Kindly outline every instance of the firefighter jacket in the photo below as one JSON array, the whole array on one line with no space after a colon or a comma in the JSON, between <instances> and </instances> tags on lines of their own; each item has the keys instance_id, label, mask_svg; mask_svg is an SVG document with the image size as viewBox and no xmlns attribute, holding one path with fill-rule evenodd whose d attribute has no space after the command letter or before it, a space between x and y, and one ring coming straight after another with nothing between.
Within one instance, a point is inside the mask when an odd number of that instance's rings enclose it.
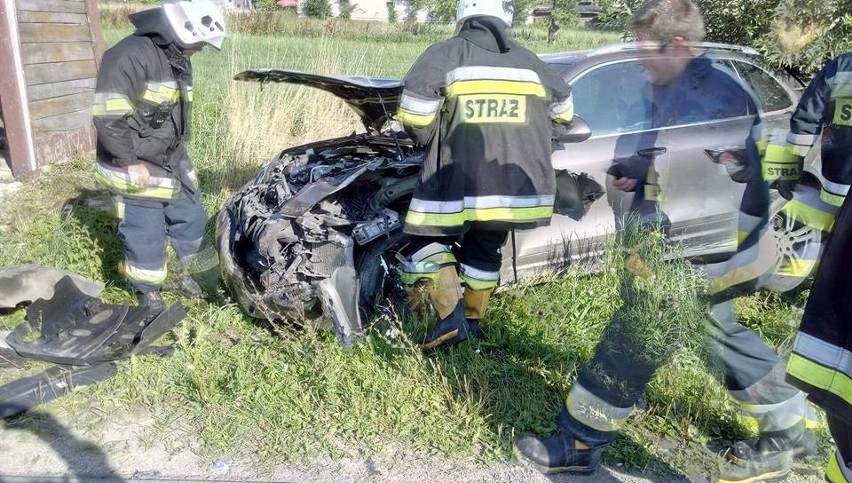
<instances>
[{"instance_id":1,"label":"firefighter jacket","mask_svg":"<svg viewBox=\"0 0 852 483\"><path fill-rule=\"evenodd\" d=\"M809 398L828 412L842 419L852 426L852 323L852 255L852 203L848 196L838 212L836 226L820 263L805 310L799 331L795 338L787 369L789 381L809 394Z\"/></svg>"},{"instance_id":2,"label":"firefighter jacket","mask_svg":"<svg viewBox=\"0 0 852 483\"><path fill-rule=\"evenodd\" d=\"M573 103L570 86L535 54L515 43L509 36L505 24L495 17L479 16L466 20L455 37L432 46L420 56L405 78L398 116L417 143L428 145L428 154L405 221L405 232L418 235L456 235L464 232L472 222L484 229L528 228L548 224L552 215L556 189L554 169L551 165L553 121L567 123L573 118Z\"/></svg>"},{"instance_id":3,"label":"firefighter jacket","mask_svg":"<svg viewBox=\"0 0 852 483\"><path fill-rule=\"evenodd\" d=\"M798 180L802 170L802 161L819 138L821 142L821 170L826 182L822 184L818 200L793 199L784 210L790 215L812 227L827 231L831 230L836 212L847 194L852 183L852 53L846 53L834 59L820 71L808 86L792 116L785 144L770 141L764 162L764 176L769 180Z\"/></svg>"},{"instance_id":4,"label":"firefighter jacket","mask_svg":"<svg viewBox=\"0 0 852 483\"><path fill-rule=\"evenodd\" d=\"M168 200L174 198L184 189L194 192L197 188L197 181L186 147L190 134L189 124L192 96L192 71L190 61L175 44L161 10L157 8L131 15L130 19L137 28L136 32L106 51L98 75L95 95L94 122L97 132L97 157L95 177L103 185L112 191L123 196L145 200ZM131 185L126 167L139 162L146 163L151 176L147 185L143 187Z\"/></svg>"}]
</instances>

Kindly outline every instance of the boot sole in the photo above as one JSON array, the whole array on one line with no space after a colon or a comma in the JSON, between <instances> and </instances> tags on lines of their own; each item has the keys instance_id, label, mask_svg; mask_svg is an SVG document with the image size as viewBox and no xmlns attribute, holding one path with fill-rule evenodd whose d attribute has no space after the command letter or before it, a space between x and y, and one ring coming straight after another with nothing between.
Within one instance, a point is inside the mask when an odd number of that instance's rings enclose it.
<instances>
[{"instance_id":1,"label":"boot sole","mask_svg":"<svg viewBox=\"0 0 852 483\"><path fill-rule=\"evenodd\" d=\"M789 469L783 470L773 471L743 479L739 479L735 480L731 479L721 479L716 480L716 483L752 483L764 481L775 481L783 479L792 471Z\"/></svg>"},{"instance_id":2,"label":"boot sole","mask_svg":"<svg viewBox=\"0 0 852 483\"><path fill-rule=\"evenodd\" d=\"M428 343L422 344L420 346L421 351L429 351L434 349L444 344L448 344L453 345L462 342L468 338L466 337L455 341L451 341L459 335L459 329L455 329L440 336L434 340Z\"/></svg>"},{"instance_id":3,"label":"boot sole","mask_svg":"<svg viewBox=\"0 0 852 483\"><path fill-rule=\"evenodd\" d=\"M591 474L597 471L598 466L559 466L551 467L542 465L528 458L514 445L514 452L518 459L527 463L540 472L547 475L563 473L584 474Z\"/></svg>"}]
</instances>

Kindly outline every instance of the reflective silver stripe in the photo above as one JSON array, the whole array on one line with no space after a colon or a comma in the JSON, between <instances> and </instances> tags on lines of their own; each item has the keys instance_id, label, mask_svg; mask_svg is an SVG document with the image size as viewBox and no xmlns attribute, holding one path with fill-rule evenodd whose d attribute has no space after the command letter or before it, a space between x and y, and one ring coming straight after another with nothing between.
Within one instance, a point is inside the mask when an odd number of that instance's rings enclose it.
<instances>
[{"instance_id":1,"label":"reflective silver stripe","mask_svg":"<svg viewBox=\"0 0 852 483\"><path fill-rule=\"evenodd\" d=\"M487 271L481 270L466 264L460 263L460 267L462 275L479 280L486 281L499 281L500 271Z\"/></svg>"},{"instance_id":2,"label":"reflective silver stripe","mask_svg":"<svg viewBox=\"0 0 852 483\"><path fill-rule=\"evenodd\" d=\"M420 115L427 115L432 114L438 111L441 104L441 100L427 100L419 98L416 98L408 92L404 91L401 97L399 108L404 109L412 113Z\"/></svg>"},{"instance_id":3,"label":"reflective silver stripe","mask_svg":"<svg viewBox=\"0 0 852 483\"><path fill-rule=\"evenodd\" d=\"M553 195L531 196L510 196L492 195L494 196L472 197L466 197L461 201L443 201L423 200L416 198L412 199L409 210L417 212L436 213L456 213L461 212L465 209L514 208L524 208L553 205L555 197Z\"/></svg>"},{"instance_id":4,"label":"reflective silver stripe","mask_svg":"<svg viewBox=\"0 0 852 483\"><path fill-rule=\"evenodd\" d=\"M852 482L852 468L849 468L840 453L839 449L836 448L829 463L825 479L831 483L848 483Z\"/></svg>"},{"instance_id":5,"label":"reflective silver stripe","mask_svg":"<svg viewBox=\"0 0 852 483\"><path fill-rule=\"evenodd\" d=\"M575 383L572 387L567 398L566 405L569 414L583 424L599 431L609 432L617 431L633 410L633 407L621 408L610 405L586 389L580 383Z\"/></svg>"},{"instance_id":6,"label":"reflective silver stripe","mask_svg":"<svg viewBox=\"0 0 852 483\"><path fill-rule=\"evenodd\" d=\"M128 278L145 283L159 284L163 282L167 275L167 271L165 265L160 269L146 269L135 266L127 259L125 262L125 272Z\"/></svg>"},{"instance_id":7,"label":"reflective silver stripe","mask_svg":"<svg viewBox=\"0 0 852 483\"><path fill-rule=\"evenodd\" d=\"M451 249L450 246L438 243L431 243L413 253L409 258L413 262L423 262L436 255L447 253L451 253Z\"/></svg>"},{"instance_id":8,"label":"reflective silver stripe","mask_svg":"<svg viewBox=\"0 0 852 483\"><path fill-rule=\"evenodd\" d=\"M827 180L825 180L822 185L823 189L827 191L832 194L840 196L845 196L849 193L850 185L846 184L837 183Z\"/></svg>"},{"instance_id":9,"label":"reflective silver stripe","mask_svg":"<svg viewBox=\"0 0 852 483\"><path fill-rule=\"evenodd\" d=\"M95 165L97 172L106 177L116 177L130 184L130 177L126 170L119 168L114 168L108 167L98 161ZM150 176L145 188L162 188L174 190L177 187L173 179L153 176Z\"/></svg>"},{"instance_id":10,"label":"reflective silver stripe","mask_svg":"<svg viewBox=\"0 0 852 483\"><path fill-rule=\"evenodd\" d=\"M844 349L802 332L798 332L793 345L793 352L802 355L820 364L843 373L852 379L852 353Z\"/></svg>"},{"instance_id":11,"label":"reflective silver stripe","mask_svg":"<svg viewBox=\"0 0 852 483\"><path fill-rule=\"evenodd\" d=\"M177 82L173 81L159 82L152 81L147 83L146 90L143 94L143 98L153 103L176 102L180 95Z\"/></svg>"},{"instance_id":12,"label":"reflective silver stripe","mask_svg":"<svg viewBox=\"0 0 852 483\"><path fill-rule=\"evenodd\" d=\"M541 84L539 76L536 72L528 69L523 69L503 67L475 66L464 66L455 68L446 75L447 85L457 81L466 80L498 80L521 81L532 82Z\"/></svg>"},{"instance_id":13,"label":"reflective silver stripe","mask_svg":"<svg viewBox=\"0 0 852 483\"><path fill-rule=\"evenodd\" d=\"M838 72L831 78L827 79L827 84L829 85L831 93L831 98L852 98L852 72Z\"/></svg>"},{"instance_id":14,"label":"reflective silver stripe","mask_svg":"<svg viewBox=\"0 0 852 483\"><path fill-rule=\"evenodd\" d=\"M558 116L564 113L570 112L573 113L574 107L573 96L569 95L566 99L561 102L552 104L550 108L551 112L554 116Z\"/></svg>"},{"instance_id":15,"label":"reflective silver stripe","mask_svg":"<svg viewBox=\"0 0 852 483\"><path fill-rule=\"evenodd\" d=\"M810 147L816 142L817 136L816 134L795 134L789 131L786 136L786 140L788 143L800 146L806 146Z\"/></svg>"},{"instance_id":16,"label":"reflective silver stripe","mask_svg":"<svg viewBox=\"0 0 852 483\"><path fill-rule=\"evenodd\" d=\"M755 404L747 402L751 399L748 389L739 391L732 391L732 395L741 402L741 408L748 415L758 421L758 427L761 432L776 431L782 431L791 428L803 420L807 410L807 405L804 393L800 392L785 401L774 404Z\"/></svg>"}]
</instances>

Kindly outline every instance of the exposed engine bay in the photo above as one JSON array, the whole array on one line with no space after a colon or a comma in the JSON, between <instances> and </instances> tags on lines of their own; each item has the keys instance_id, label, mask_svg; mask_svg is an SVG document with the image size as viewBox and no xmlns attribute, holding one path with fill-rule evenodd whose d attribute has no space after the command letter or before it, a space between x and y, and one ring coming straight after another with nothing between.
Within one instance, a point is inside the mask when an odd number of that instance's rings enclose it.
<instances>
[{"instance_id":1,"label":"exposed engine bay","mask_svg":"<svg viewBox=\"0 0 852 483\"><path fill-rule=\"evenodd\" d=\"M225 249L233 255L231 265L243 275L241 280L255 297L251 304L242 303L252 316L273 320L283 318L300 318L313 309L328 311L329 307L318 307L317 302L332 303L322 291L322 282L332 279L336 271L346 267L354 270L359 251L366 245L402 227L402 218L409 199L414 190L425 153L414 148L408 140L371 135L354 135L349 137L284 151L260 174L227 202L219 221L219 230L223 230L223 223L230 223L229 247L220 247L226 273L229 269ZM357 293L357 289L334 286L339 291ZM241 282L226 275L229 284ZM359 314L347 314L357 319Z\"/></svg>"}]
</instances>

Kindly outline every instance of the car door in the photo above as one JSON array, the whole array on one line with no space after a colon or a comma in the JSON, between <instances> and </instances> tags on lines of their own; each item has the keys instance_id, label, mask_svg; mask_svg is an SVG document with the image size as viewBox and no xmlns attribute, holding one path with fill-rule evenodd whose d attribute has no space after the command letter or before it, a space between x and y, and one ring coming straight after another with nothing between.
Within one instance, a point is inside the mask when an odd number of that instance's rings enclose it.
<instances>
[{"instance_id":1,"label":"car door","mask_svg":"<svg viewBox=\"0 0 852 483\"><path fill-rule=\"evenodd\" d=\"M611 188L612 177L605 173L614 160L631 158L641 151L654 148L658 142L658 131L651 129L650 110L650 86L644 68L635 60L620 60L594 66L567 81L572 85L576 113L589 124L593 135L583 143L560 145L551 158L555 169L588 174L605 188L607 195L594 202L580 222L558 214L554 215L550 226L517 232L504 249L503 281L515 280L515 272L520 277L547 270L559 269L593 255L603 253L607 234L615 230L616 212L628 209L634 195ZM669 156L663 152L659 159Z\"/></svg>"}]
</instances>

